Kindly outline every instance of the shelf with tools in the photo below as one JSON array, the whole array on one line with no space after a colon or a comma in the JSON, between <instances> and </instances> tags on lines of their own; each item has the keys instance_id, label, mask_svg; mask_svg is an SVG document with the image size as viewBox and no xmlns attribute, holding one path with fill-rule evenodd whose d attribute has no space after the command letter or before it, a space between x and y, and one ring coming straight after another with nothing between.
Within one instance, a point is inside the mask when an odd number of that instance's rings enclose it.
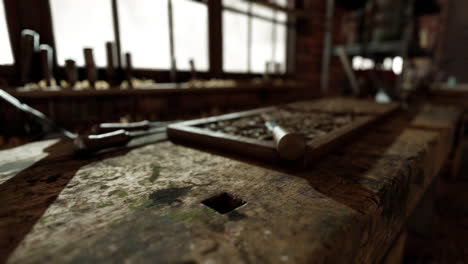
<instances>
[{"instance_id":1,"label":"shelf with tools","mask_svg":"<svg viewBox=\"0 0 468 264\"><path fill-rule=\"evenodd\" d=\"M111 96L124 96L161 95L171 95L198 94L221 93L239 93L248 92L271 91L290 91L295 88L295 91L308 89L305 83L283 80L264 81L260 80L259 81L245 82L223 81L215 81L209 82L195 81L183 83L164 83L144 85L134 89L125 89L113 88L101 90L89 89L78 90L66 89L61 89L57 87L48 87L44 90L23 91L16 89L7 89L13 95L18 98L46 98L50 99L64 97L93 97L98 96L102 97Z\"/></svg>"}]
</instances>

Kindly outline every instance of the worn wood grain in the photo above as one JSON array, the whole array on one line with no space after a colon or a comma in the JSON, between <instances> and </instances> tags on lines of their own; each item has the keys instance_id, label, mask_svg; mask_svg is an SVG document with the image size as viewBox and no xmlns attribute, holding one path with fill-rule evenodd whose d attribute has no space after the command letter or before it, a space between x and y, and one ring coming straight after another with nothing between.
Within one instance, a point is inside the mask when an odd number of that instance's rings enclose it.
<instances>
[{"instance_id":1,"label":"worn wood grain","mask_svg":"<svg viewBox=\"0 0 468 264\"><path fill-rule=\"evenodd\" d=\"M394 118L357 137L353 141L326 155L311 168L299 172L287 171L245 162L165 142L85 160L63 160L56 162L39 161L26 169L12 173L0 186L0 237L4 239L6 230L14 230L32 218L38 219L10 257L8 263L30 263L59 262L63 263L120 262L156 263L160 262L185 263L380 263L402 229L407 218L438 172L437 152L443 142L439 130L410 127L411 118ZM227 214L220 214L200 202L225 191L245 201L244 205ZM36 149L33 160L40 159L49 143L36 143L20 150ZM0 160L8 160L6 152L0 152ZM9 231L9 237L15 239L15 231ZM55 182L50 176L58 175Z\"/></svg>"}]
</instances>

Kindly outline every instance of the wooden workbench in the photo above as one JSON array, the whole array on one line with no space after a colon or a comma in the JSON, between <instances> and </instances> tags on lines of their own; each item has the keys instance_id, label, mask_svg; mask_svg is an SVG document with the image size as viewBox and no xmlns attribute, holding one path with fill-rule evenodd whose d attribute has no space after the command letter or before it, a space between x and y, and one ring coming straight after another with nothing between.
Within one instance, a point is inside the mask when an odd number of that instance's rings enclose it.
<instances>
[{"instance_id":1,"label":"wooden workbench","mask_svg":"<svg viewBox=\"0 0 468 264\"><path fill-rule=\"evenodd\" d=\"M53 140L38 142L0 152L0 263L8 258L8 263L89 263L93 262L120 263L380 263L404 229L407 219L449 155L456 124L461 111L442 108L429 108L416 115L401 113L379 124L340 149L323 157L313 168L300 171L280 169L270 165L255 163L176 145L166 141L125 150L117 150L84 159L73 158L68 151L69 142ZM224 192L246 203L228 214L220 214L201 202Z\"/></svg>"}]
</instances>

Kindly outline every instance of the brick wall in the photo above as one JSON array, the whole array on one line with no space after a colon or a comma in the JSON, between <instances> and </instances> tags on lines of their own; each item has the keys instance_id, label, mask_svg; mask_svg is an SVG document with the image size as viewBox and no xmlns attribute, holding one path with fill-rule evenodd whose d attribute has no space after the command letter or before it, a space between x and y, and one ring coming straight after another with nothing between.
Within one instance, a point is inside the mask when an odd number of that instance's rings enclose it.
<instances>
[{"instance_id":1,"label":"brick wall","mask_svg":"<svg viewBox=\"0 0 468 264\"><path fill-rule=\"evenodd\" d=\"M467 20L468 1L464 0L445 0L440 2L443 4L444 10L442 14L443 21L441 24L443 25L441 39L440 37L441 45L438 55L439 56L438 65L440 70L444 73L444 77L455 76L458 82L468 83L468 74L465 67L468 65L468 52L466 51L468 46L468 18Z\"/></svg>"},{"instance_id":2,"label":"brick wall","mask_svg":"<svg viewBox=\"0 0 468 264\"><path fill-rule=\"evenodd\" d=\"M322 60L324 45L324 28L326 16L326 0L305 0L297 7L303 9L306 13L308 17L299 19L297 23L296 49L295 58L295 77L299 80L307 82L310 87L311 94L316 95L320 94L321 80ZM332 57L330 68L330 84L329 88L332 94L337 92L345 77L341 65L337 57ZM337 7L334 14L333 29L333 44L335 45L345 42L341 30L341 24L343 17L347 12Z\"/></svg>"}]
</instances>

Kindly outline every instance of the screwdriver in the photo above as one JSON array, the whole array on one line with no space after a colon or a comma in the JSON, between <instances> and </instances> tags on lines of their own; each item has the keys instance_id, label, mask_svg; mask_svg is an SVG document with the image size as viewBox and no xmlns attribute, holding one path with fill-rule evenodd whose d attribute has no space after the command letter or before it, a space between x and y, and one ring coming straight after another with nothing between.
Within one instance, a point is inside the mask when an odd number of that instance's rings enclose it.
<instances>
[{"instance_id":1,"label":"screwdriver","mask_svg":"<svg viewBox=\"0 0 468 264\"><path fill-rule=\"evenodd\" d=\"M127 123L102 123L93 127L92 130L93 133L96 134L106 133L122 129L127 131L146 130L153 128L165 126L177 122L179 122L179 120L173 121L169 121L151 122L147 120L142 121Z\"/></svg>"},{"instance_id":2,"label":"screwdriver","mask_svg":"<svg viewBox=\"0 0 468 264\"><path fill-rule=\"evenodd\" d=\"M291 132L288 131L279 125L274 121L266 121L265 125L270 132L272 133L277 151L280 157L287 160L297 160L303 156L305 152L306 146L305 140L300 134Z\"/></svg>"},{"instance_id":3,"label":"screwdriver","mask_svg":"<svg viewBox=\"0 0 468 264\"><path fill-rule=\"evenodd\" d=\"M140 131L127 131L123 129L117 130L110 132L101 134L81 135L77 136L74 141L75 152L80 154L85 153L90 153L99 151L105 149L122 146L126 145L130 140L141 137L154 134L166 132L166 126L155 128L155 129Z\"/></svg>"},{"instance_id":4,"label":"screwdriver","mask_svg":"<svg viewBox=\"0 0 468 264\"><path fill-rule=\"evenodd\" d=\"M0 89L0 97L13 106L17 109L27 114L31 115L43 125L53 129L60 132L65 137L74 140L77 136L76 134L58 126L56 123L41 112L21 102L17 99L2 89Z\"/></svg>"}]
</instances>

